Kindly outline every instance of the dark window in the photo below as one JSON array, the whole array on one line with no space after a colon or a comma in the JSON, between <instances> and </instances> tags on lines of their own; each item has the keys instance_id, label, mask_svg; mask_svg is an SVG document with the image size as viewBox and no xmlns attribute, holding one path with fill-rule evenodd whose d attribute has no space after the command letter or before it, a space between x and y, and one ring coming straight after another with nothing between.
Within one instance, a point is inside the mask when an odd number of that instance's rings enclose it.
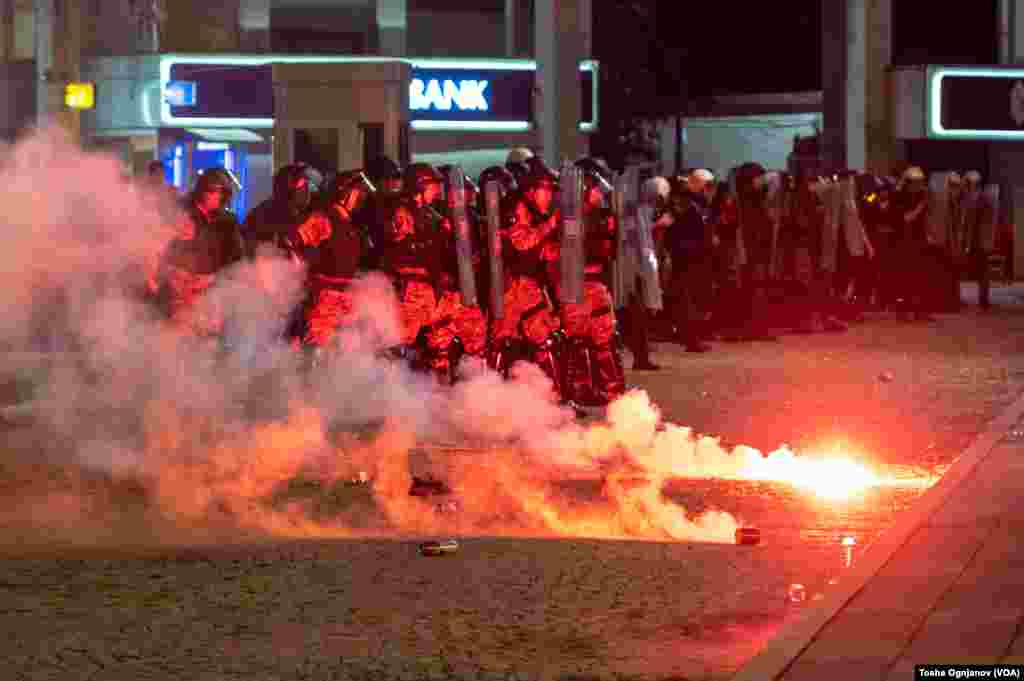
<instances>
[{"instance_id":1,"label":"dark window","mask_svg":"<svg viewBox=\"0 0 1024 681\"><path fill-rule=\"evenodd\" d=\"M363 165L365 166L368 161L385 156L385 143L384 124L372 123L374 124L362 124L360 127L362 133L363 145Z\"/></svg>"},{"instance_id":2,"label":"dark window","mask_svg":"<svg viewBox=\"0 0 1024 681\"><path fill-rule=\"evenodd\" d=\"M901 0L892 3L892 64L899 66L930 64L992 64L998 62L998 2L994 0L975 0L962 6L937 4L928 0Z\"/></svg>"}]
</instances>

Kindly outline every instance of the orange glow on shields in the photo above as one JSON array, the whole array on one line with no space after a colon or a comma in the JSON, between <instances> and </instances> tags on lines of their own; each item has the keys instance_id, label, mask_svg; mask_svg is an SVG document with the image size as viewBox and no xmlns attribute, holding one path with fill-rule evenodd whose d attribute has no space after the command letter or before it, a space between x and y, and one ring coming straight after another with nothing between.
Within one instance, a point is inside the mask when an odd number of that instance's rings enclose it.
<instances>
[{"instance_id":1,"label":"orange glow on shields","mask_svg":"<svg viewBox=\"0 0 1024 681\"><path fill-rule=\"evenodd\" d=\"M783 448L766 457L751 459L741 475L746 479L787 483L826 499L841 500L852 498L869 488L883 484L882 480L868 468L850 459L840 456L824 459L796 456L791 450Z\"/></svg>"}]
</instances>

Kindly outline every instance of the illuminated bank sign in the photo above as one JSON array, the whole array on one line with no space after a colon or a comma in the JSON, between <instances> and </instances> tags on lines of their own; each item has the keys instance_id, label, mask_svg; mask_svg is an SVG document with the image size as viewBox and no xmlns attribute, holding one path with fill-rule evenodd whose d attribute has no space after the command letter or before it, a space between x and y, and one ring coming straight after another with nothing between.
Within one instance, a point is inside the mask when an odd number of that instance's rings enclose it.
<instances>
[{"instance_id":1,"label":"illuminated bank sign","mask_svg":"<svg viewBox=\"0 0 1024 681\"><path fill-rule=\"evenodd\" d=\"M1024 140L1024 68L993 68L929 66L927 71L926 92L927 112L926 116L927 136L933 138L989 140Z\"/></svg>"},{"instance_id":2,"label":"illuminated bank sign","mask_svg":"<svg viewBox=\"0 0 1024 681\"><path fill-rule=\"evenodd\" d=\"M437 60L410 60L409 106L412 128L418 130L526 131L532 129L535 120L536 62L528 60ZM274 108L272 63L338 63L395 61L387 58L272 56L195 57L166 55L161 58L162 122L167 127L225 127L268 128L273 126ZM580 65L581 111L581 129L588 132L597 127L597 63L588 61Z\"/></svg>"},{"instance_id":3,"label":"illuminated bank sign","mask_svg":"<svg viewBox=\"0 0 1024 681\"><path fill-rule=\"evenodd\" d=\"M418 77L412 79L410 86L410 98L409 103L410 111L417 112L426 111L449 112L453 110L461 112L484 112L489 111L486 93L489 84L488 80L459 80L430 78L426 80Z\"/></svg>"}]
</instances>

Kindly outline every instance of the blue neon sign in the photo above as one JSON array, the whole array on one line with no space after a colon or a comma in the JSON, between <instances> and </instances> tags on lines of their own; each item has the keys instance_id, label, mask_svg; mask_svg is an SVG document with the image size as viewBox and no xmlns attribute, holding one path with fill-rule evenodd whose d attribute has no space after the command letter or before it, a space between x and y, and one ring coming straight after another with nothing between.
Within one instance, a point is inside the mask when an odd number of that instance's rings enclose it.
<instances>
[{"instance_id":1,"label":"blue neon sign","mask_svg":"<svg viewBox=\"0 0 1024 681\"><path fill-rule=\"evenodd\" d=\"M164 93L167 102L172 106L177 107L193 107L197 104L196 86L196 82L180 81L171 81L165 86Z\"/></svg>"}]
</instances>

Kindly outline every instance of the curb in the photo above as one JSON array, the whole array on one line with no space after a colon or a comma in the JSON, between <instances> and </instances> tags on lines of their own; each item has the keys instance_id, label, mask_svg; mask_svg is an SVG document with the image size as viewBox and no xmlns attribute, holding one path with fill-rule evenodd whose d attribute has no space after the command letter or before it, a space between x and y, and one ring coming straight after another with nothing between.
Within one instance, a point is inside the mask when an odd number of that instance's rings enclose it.
<instances>
[{"instance_id":1,"label":"curb","mask_svg":"<svg viewBox=\"0 0 1024 681\"><path fill-rule=\"evenodd\" d=\"M873 542L858 562L841 577L835 589L826 595L822 601L805 611L798 619L783 627L763 650L741 667L730 681L777 681L810 645L818 634L866 585L889 561L892 557L930 517L938 511L952 494L990 454L1005 437L1008 430L1024 418L1024 393L987 425L985 429L954 463L942 478Z\"/></svg>"}]
</instances>

